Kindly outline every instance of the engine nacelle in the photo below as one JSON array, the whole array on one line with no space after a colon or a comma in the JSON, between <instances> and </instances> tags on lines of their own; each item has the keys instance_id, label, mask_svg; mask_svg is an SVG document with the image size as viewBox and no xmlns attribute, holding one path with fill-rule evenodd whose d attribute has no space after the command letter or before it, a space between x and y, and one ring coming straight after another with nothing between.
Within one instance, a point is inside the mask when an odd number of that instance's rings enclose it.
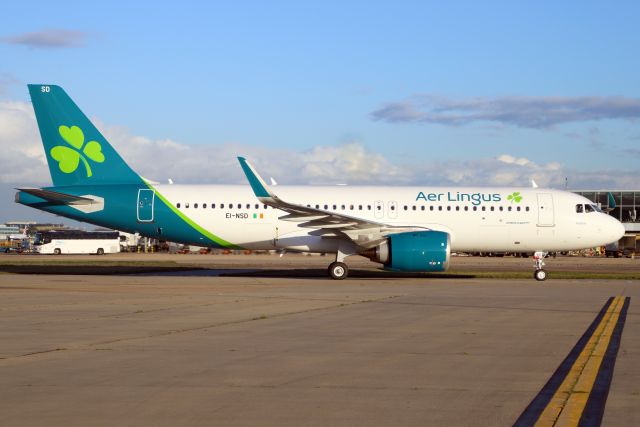
<instances>
[{"instance_id":1,"label":"engine nacelle","mask_svg":"<svg viewBox=\"0 0 640 427\"><path fill-rule=\"evenodd\" d=\"M435 231L418 231L394 234L389 236L385 242L363 254L373 260L384 264L385 269L412 272L433 272L444 271L448 269L450 256L450 236L447 232Z\"/></svg>"}]
</instances>

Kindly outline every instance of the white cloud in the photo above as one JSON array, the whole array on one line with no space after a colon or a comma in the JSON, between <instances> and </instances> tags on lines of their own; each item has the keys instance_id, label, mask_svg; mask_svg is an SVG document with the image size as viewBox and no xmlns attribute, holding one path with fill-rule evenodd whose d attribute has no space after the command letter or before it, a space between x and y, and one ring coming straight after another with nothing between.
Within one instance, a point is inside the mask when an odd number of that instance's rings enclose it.
<instances>
[{"instance_id":1,"label":"white cloud","mask_svg":"<svg viewBox=\"0 0 640 427\"><path fill-rule=\"evenodd\" d=\"M29 184L42 183L50 183L49 175L44 152L40 139L31 103L7 101L0 101L0 182L7 183L25 183Z\"/></svg>"},{"instance_id":2,"label":"white cloud","mask_svg":"<svg viewBox=\"0 0 640 427\"><path fill-rule=\"evenodd\" d=\"M572 188L633 188L637 186L637 173L614 170L588 171L572 171L553 161L541 165L527 158L505 153L495 157L470 160L420 162L416 158L405 164L394 164L380 154L369 151L362 143L354 142L332 146L315 146L306 151L298 151L232 143L213 145L185 144L167 139L154 140L143 136L134 135L125 127L108 125L94 120L105 136L133 169L149 179L165 182L169 177L178 183L246 183L235 156L242 155L248 157L265 177L273 176L281 184L333 184L338 183L388 185L416 184L423 185L529 185L530 179L535 179L539 185L562 188L567 176ZM31 103L5 101L0 103L0 183L6 185L49 185L50 178Z\"/></svg>"},{"instance_id":3,"label":"white cloud","mask_svg":"<svg viewBox=\"0 0 640 427\"><path fill-rule=\"evenodd\" d=\"M419 94L402 101L388 103L372 113L372 119L394 123L433 123L452 126L458 126L476 122L489 122L525 128L547 128L565 123L620 119L627 120L637 120L640 116L640 98L632 98L617 96L544 96L540 97L524 96L480 97L456 99L432 94Z\"/></svg>"},{"instance_id":4,"label":"white cloud","mask_svg":"<svg viewBox=\"0 0 640 427\"><path fill-rule=\"evenodd\" d=\"M0 37L0 42L8 44L22 45L27 47L43 49L83 47L88 36L86 32L64 29L47 29L38 31L19 34L10 36Z\"/></svg>"}]
</instances>

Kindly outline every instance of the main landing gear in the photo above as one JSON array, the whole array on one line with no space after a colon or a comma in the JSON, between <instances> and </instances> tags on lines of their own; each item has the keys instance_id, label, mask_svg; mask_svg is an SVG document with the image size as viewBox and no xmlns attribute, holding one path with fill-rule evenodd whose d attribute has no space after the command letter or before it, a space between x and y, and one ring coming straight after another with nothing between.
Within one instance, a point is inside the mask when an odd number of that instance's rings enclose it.
<instances>
[{"instance_id":1,"label":"main landing gear","mask_svg":"<svg viewBox=\"0 0 640 427\"><path fill-rule=\"evenodd\" d=\"M534 257L535 265L534 278L538 281L543 281L547 279L547 272L543 268L545 264L543 259L547 256L547 252L543 252L539 251L540 252L535 252Z\"/></svg>"},{"instance_id":2,"label":"main landing gear","mask_svg":"<svg viewBox=\"0 0 640 427\"><path fill-rule=\"evenodd\" d=\"M336 261L330 264L328 268L328 273L331 278L335 280L341 280L346 279L349 273L349 269L347 265L344 261L347 257L356 253L355 247L353 245L346 243L341 243L338 248L336 255Z\"/></svg>"},{"instance_id":3,"label":"main landing gear","mask_svg":"<svg viewBox=\"0 0 640 427\"><path fill-rule=\"evenodd\" d=\"M330 277L335 280L340 280L345 279L348 275L348 271L349 271L348 267L345 263L336 261L330 264L328 270Z\"/></svg>"}]
</instances>

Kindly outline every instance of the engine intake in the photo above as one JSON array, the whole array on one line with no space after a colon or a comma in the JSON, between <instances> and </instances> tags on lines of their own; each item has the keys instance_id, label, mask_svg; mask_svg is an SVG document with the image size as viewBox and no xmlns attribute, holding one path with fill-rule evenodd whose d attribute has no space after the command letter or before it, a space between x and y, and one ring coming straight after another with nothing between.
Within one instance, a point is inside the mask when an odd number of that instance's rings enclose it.
<instances>
[{"instance_id":1,"label":"engine intake","mask_svg":"<svg viewBox=\"0 0 640 427\"><path fill-rule=\"evenodd\" d=\"M391 270L413 272L433 272L444 271L448 269L450 256L450 236L447 232L435 231L418 231L401 233L390 235L384 243L362 254L372 260L384 264L385 269Z\"/></svg>"}]
</instances>

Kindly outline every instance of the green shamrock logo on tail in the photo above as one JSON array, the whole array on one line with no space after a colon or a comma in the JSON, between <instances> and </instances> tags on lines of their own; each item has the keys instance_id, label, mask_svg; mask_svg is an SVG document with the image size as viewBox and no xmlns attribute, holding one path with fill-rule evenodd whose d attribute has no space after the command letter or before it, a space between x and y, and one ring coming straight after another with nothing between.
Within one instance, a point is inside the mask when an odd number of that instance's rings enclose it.
<instances>
[{"instance_id":1,"label":"green shamrock logo on tail","mask_svg":"<svg viewBox=\"0 0 640 427\"><path fill-rule=\"evenodd\" d=\"M86 168L87 177L92 177L92 171L87 158L97 163L102 163L105 159L101 145L96 141L90 141L85 144L85 138L82 130L76 126L66 127L68 126L59 126L59 134L72 148L61 145L53 147L50 152L51 156L59 163L59 169L64 173L71 173L77 170L81 160Z\"/></svg>"},{"instance_id":2,"label":"green shamrock logo on tail","mask_svg":"<svg viewBox=\"0 0 640 427\"><path fill-rule=\"evenodd\" d=\"M521 197L520 192L515 192L508 196L507 195L507 200L511 201L512 204L514 202L519 204L522 199L522 195Z\"/></svg>"}]
</instances>

